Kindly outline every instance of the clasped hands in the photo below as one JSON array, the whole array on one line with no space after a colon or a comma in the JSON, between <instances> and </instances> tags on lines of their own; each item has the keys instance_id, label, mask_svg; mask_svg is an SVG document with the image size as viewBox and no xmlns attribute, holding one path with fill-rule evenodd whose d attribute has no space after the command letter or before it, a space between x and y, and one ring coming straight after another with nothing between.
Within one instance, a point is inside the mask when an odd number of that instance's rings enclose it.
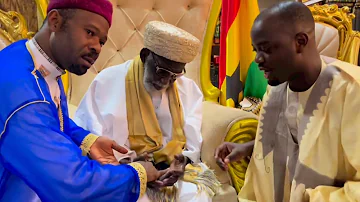
<instances>
[{"instance_id":1,"label":"clasped hands","mask_svg":"<svg viewBox=\"0 0 360 202\"><path fill-rule=\"evenodd\" d=\"M169 168L164 170L157 170L152 163L148 161L152 156L148 154L143 154L134 159L133 161L141 164L145 169L147 173L148 185L149 187L158 188L174 185L178 180L184 173L187 162L187 157L181 154L175 156ZM130 163L129 161L122 161L118 162L114 155L113 149L123 154L125 154L129 151L115 142L115 141L101 135L93 144L90 148L89 158L97 161L102 164L109 164L116 165Z\"/></svg>"},{"instance_id":2,"label":"clasped hands","mask_svg":"<svg viewBox=\"0 0 360 202\"><path fill-rule=\"evenodd\" d=\"M144 154L135 158L133 162L137 162L143 165L147 171L148 181L148 186L152 188L160 188L174 185L178 180L181 176L183 176L185 171L185 167L187 163L187 157L181 154L177 155L174 156L174 159L171 164L170 167L164 170L158 170L154 167L152 163L145 160L151 159L151 155L149 154Z\"/></svg>"},{"instance_id":3,"label":"clasped hands","mask_svg":"<svg viewBox=\"0 0 360 202\"><path fill-rule=\"evenodd\" d=\"M180 177L183 176L188 159L183 154L176 155L173 161L168 169L162 170L157 170L152 163L148 161L152 156L148 154L143 154L134 159L133 161L140 163L145 169L147 173L148 185L151 187L159 188L163 187L170 186L177 182ZM100 136L94 143L90 148L89 157L97 161L102 164L110 164L115 165L130 163L125 161L119 163L115 157L113 150L119 151L117 152L125 154L129 151L127 149L119 145L114 141L104 136ZM218 165L224 170L228 170L228 166L231 162L239 160L247 156L251 156L252 151L254 143L254 141L252 141L242 144L238 144L234 143L226 142L220 145L216 150L214 156Z\"/></svg>"}]
</instances>

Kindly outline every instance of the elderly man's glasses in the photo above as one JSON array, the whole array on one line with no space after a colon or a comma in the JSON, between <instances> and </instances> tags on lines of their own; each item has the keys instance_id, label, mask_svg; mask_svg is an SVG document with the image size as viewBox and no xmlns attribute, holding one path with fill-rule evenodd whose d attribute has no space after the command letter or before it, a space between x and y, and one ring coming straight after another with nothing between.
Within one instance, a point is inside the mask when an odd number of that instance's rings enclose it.
<instances>
[{"instance_id":1,"label":"elderly man's glasses","mask_svg":"<svg viewBox=\"0 0 360 202\"><path fill-rule=\"evenodd\" d=\"M182 73L175 73L167 69L160 67L158 62L154 56L153 52L152 54L151 52L156 68L156 74L162 78L166 78L169 77L174 80L175 80L180 77L184 75L186 73L185 68Z\"/></svg>"}]
</instances>

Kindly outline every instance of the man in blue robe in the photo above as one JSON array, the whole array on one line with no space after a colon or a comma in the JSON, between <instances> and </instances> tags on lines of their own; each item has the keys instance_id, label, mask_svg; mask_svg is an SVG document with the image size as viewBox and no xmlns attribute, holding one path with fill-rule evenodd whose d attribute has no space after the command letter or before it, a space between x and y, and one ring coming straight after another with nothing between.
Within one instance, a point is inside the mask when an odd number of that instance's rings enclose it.
<instances>
[{"instance_id":1,"label":"man in blue robe","mask_svg":"<svg viewBox=\"0 0 360 202\"><path fill-rule=\"evenodd\" d=\"M101 50L102 45L106 42L108 31L111 25L112 9L111 3L106 0L50 0L47 18L43 26L31 41L23 40L12 44L0 52L0 93L1 97L0 112L0 201L100 201L135 201L146 191L146 183L156 180L161 174L148 162L139 162L126 165L118 165L113 154L113 149L123 153L128 152L111 140L103 137L98 137L79 127L69 117L66 99L60 77L65 70L78 75L85 74L87 70L96 60Z\"/></svg>"}]
</instances>

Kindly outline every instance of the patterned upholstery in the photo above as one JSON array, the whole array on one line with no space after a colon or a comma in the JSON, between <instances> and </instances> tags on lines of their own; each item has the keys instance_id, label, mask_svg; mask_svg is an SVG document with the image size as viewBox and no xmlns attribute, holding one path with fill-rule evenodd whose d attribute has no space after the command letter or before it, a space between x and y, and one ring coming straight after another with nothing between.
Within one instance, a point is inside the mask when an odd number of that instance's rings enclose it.
<instances>
[{"instance_id":1,"label":"patterned upholstery","mask_svg":"<svg viewBox=\"0 0 360 202\"><path fill-rule=\"evenodd\" d=\"M140 51L143 46L143 34L145 25L150 21L154 20L158 20L173 24L191 33L202 41L208 17L212 2L211 0L179 0L175 1L163 0L111 0L114 6L113 25L110 30L108 41L103 48L99 58L92 69L85 76L79 77L71 74L71 85L69 98L69 102L76 106L78 105L91 82L96 75L96 71L100 71L110 66L119 64L136 56ZM199 54L193 62L188 64L186 68L187 72L186 76L194 80L200 86L200 50Z\"/></svg>"}]
</instances>

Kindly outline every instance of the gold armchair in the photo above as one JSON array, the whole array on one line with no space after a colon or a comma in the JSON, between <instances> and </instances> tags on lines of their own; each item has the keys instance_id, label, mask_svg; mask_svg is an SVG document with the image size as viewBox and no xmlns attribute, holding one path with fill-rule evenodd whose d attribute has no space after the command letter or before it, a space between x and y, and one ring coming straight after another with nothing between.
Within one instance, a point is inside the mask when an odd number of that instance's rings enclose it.
<instances>
[{"instance_id":1,"label":"gold armchair","mask_svg":"<svg viewBox=\"0 0 360 202\"><path fill-rule=\"evenodd\" d=\"M24 39L26 38L30 38L35 34L32 32L28 32L28 30L26 22L23 16L17 12L13 11L6 12L2 10L0 10L0 50L1 50L10 44L18 40Z\"/></svg>"},{"instance_id":2,"label":"gold armchair","mask_svg":"<svg viewBox=\"0 0 360 202\"><path fill-rule=\"evenodd\" d=\"M360 36L359 32L352 30L352 21L355 17L354 13L350 13L350 9L347 7L343 7L339 9L337 5L333 4L334 5L320 5L308 6L314 17L316 24L316 39L318 47L320 54L331 57L357 65L358 65L358 60L360 41Z\"/></svg>"}]
</instances>

